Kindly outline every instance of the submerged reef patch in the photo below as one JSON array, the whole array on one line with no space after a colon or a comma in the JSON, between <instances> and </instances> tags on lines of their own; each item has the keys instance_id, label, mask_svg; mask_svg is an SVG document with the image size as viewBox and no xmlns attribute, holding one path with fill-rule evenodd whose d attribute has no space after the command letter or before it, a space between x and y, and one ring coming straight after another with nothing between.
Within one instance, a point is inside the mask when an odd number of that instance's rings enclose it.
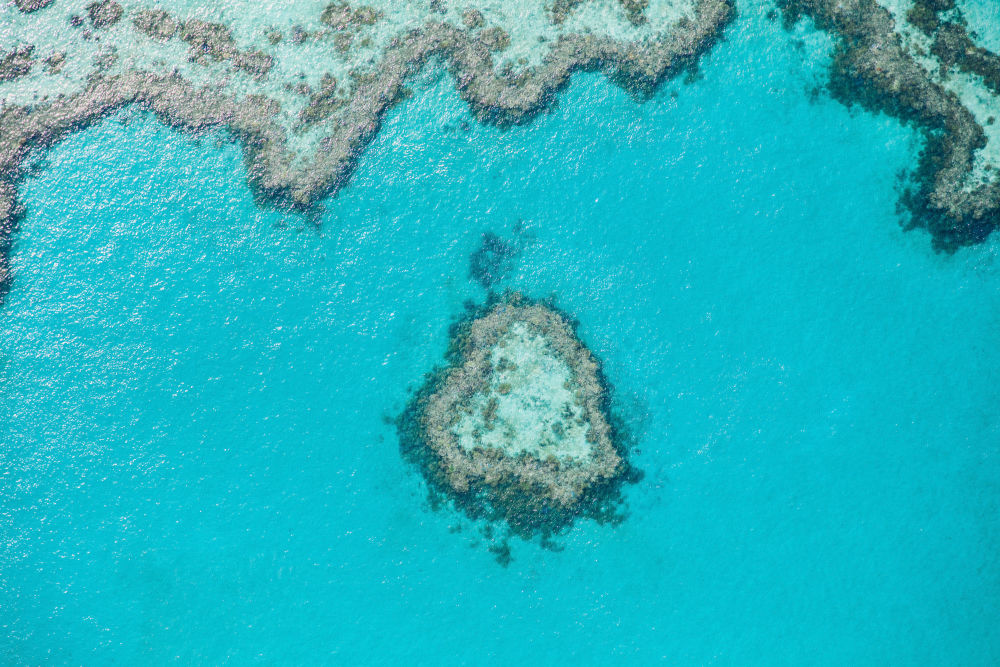
<instances>
[{"instance_id":1,"label":"submerged reef patch","mask_svg":"<svg viewBox=\"0 0 1000 667\"><path fill-rule=\"evenodd\" d=\"M778 0L789 26L803 17L810 17L817 27L837 37L828 90L840 101L887 113L918 126L924 134L925 144L901 201L910 212L911 225L928 229L937 248L951 251L965 245L979 243L1000 226L1000 72L1000 57L976 44L953 0Z\"/></svg>"},{"instance_id":2,"label":"submerged reef patch","mask_svg":"<svg viewBox=\"0 0 1000 667\"><path fill-rule=\"evenodd\" d=\"M609 388L596 358L577 336L573 322L549 304L531 300L516 292L494 297L482 308L474 309L452 329L447 365L431 373L397 422L403 456L418 466L428 483L433 499L447 499L472 518L504 522L511 532L527 539L537 535L546 541L581 517L614 522L622 519L620 493L623 482L637 480L637 474L629 465L620 429L609 411Z\"/></svg>"},{"instance_id":3,"label":"submerged reef patch","mask_svg":"<svg viewBox=\"0 0 1000 667\"><path fill-rule=\"evenodd\" d=\"M469 278L488 291L505 278L527 245L534 240L534 235L528 230L523 221L518 220L513 229L512 238L506 238L490 231L483 232L479 247L469 256Z\"/></svg>"},{"instance_id":4,"label":"submerged reef patch","mask_svg":"<svg viewBox=\"0 0 1000 667\"><path fill-rule=\"evenodd\" d=\"M346 184L360 154L376 135L386 109L406 96L405 82L433 59L446 65L459 93L480 120L501 125L524 122L547 106L575 69L600 70L638 96L647 94L662 80L694 67L734 14L732 0L578 0L561 9L558 21L548 0L531 0L513 5L502 0L440 0L333 2L322 0L254 5L253 11L233 0L167 9L144 0L56 0L52 2L20 2L0 8L2 73L0 77L0 184L17 185L27 152L43 148L129 104L145 107L175 127L194 132L215 128L229 130L244 146L249 182L261 202L304 209ZM0 188L0 213L15 210L12 188ZM5 253L0 253L0 285L6 273ZM9 217L0 220L0 230L13 226ZM48 66L31 67L36 58Z\"/></svg>"}]
</instances>

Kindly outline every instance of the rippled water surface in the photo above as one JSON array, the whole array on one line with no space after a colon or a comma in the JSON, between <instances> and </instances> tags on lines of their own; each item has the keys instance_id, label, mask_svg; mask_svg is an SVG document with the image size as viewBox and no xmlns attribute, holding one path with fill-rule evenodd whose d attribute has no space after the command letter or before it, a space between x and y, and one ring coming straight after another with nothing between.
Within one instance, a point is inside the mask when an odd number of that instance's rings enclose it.
<instances>
[{"instance_id":1,"label":"rippled water surface","mask_svg":"<svg viewBox=\"0 0 1000 667\"><path fill-rule=\"evenodd\" d=\"M15 279L0 311L0 662L7 664L483 664L606 664L610 662L988 664L1000 661L1000 413L1000 275L997 240L951 255L936 254L925 233L901 231L895 209L897 176L920 150L917 135L891 119L853 112L810 90L823 81L829 42L801 30L796 38L747 8L692 83L672 82L642 105L594 74L577 76L554 110L529 126L503 131L475 123L446 78L424 75L413 98L394 110L347 188L312 218L257 207L246 185L239 149L221 135L192 139L132 110L70 138L39 160L23 188L24 213L11 253ZM534 236L503 284L556 302L579 319L581 336L604 361L618 412L637 439L634 461L646 477L626 490L630 517L617 528L581 522L551 551L514 539L511 566L499 567L476 528L456 514L427 507L423 479L401 459L391 418L445 351L449 323L485 292L468 278L468 262L485 230L508 235L521 218Z\"/></svg>"}]
</instances>

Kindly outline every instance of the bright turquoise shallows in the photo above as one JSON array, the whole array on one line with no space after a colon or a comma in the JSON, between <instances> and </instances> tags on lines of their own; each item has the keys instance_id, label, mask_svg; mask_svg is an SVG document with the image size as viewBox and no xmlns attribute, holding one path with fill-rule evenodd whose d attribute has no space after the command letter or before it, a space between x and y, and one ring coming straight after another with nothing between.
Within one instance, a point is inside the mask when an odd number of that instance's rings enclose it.
<instances>
[{"instance_id":1,"label":"bright turquoise shallows","mask_svg":"<svg viewBox=\"0 0 1000 667\"><path fill-rule=\"evenodd\" d=\"M215 136L192 140L133 110L60 143L22 187L26 210L12 248L14 281L0 314L0 663L17 665L606 664L996 664L1000 659L1000 238L953 255L935 254L924 232L902 232L895 212L897 175L920 149L916 134L891 119L855 112L807 90L822 82L829 44L812 35L798 49L778 24L746 9L691 84L672 82L642 105L597 75L577 75L553 112L507 132L477 124L445 78L425 76L414 97L393 111L348 187L314 219L257 208L246 185L239 149ZM617 411L638 442L633 461L646 476L625 490L630 517L618 527L579 522L554 552L514 539L512 565L501 568L462 515L427 507L424 480L401 459L392 418L446 350L449 323L485 293L467 277L468 259L486 229L507 235L520 217L536 236L504 284L540 298L549 295L580 321L580 335L605 364Z\"/></svg>"}]
</instances>

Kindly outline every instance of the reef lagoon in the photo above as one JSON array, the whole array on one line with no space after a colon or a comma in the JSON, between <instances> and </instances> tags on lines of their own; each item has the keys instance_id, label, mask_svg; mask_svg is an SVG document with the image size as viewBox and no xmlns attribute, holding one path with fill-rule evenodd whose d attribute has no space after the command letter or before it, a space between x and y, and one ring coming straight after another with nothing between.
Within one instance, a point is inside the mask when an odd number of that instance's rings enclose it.
<instances>
[{"instance_id":1,"label":"reef lagoon","mask_svg":"<svg viewBox=\"0 0 1000 667\"><path fill-rule=\"evenodd\" d=\"M530 21L499 3L479 2L480 22L457 2L413 3L396 15L392 3L267 5L19 0L0 7L0 657L2 665L219 664L996 664L1000 659L1000 290L994 69L1000 38L1000 10L992 0L783 0L777 4L692 1L524 3ZM439 422L413 420L462 368L470 373ZM535 485L529 469L604 481L571 487ZM531 309L476 338L476 326L504 306ZM442 450L485 467L450 470L426 455ZM500 459L520 485L510 501L491 461Z\"/></svg>"}]
</instances>

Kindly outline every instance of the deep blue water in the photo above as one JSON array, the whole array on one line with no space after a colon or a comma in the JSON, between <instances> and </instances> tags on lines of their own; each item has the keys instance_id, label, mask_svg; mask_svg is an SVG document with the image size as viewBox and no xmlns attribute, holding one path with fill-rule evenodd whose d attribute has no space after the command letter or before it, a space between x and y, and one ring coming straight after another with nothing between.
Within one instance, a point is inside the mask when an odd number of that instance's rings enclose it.
<instances>
[{"instance_id":1,"label":"deep blue water","mask_svg":"<svg viewBox=\"0 0 1000 667\"><path fill-rule=\"evenodd\" d=\"M654 100L640 105L596 75L577 76L552 113L507 132L474 123L447 78L423 77L416 95L392 113L351 183L315 220L256 207L246 185L239 149L218 135L192 140L133 110L72 137L51 151L22 189L27 211L13 246L14 282L0 315L0 662L12 664L524 664L669 662L703 664L995 664L1000 658L1000 351L1000 267L997 240L953 255L936 254L924 232L902 232L895 209L897 175L919 151L918 135L889 118L854 112L808 90L822 81L827 42L812 35L800 50L780 28L747 11L704 64L700 81L668 84ZM391 417L444 353L449 323L484 293L467 277L468 259L485 229L507 234L521 217L536 236L505 284L557 302L580 320L580 334L604 361L619 412L638 441L634 461L646 477L626 491L630 517L617 528L579 522L554 552L514 539L512 565L500 568L468 522L454 512L429 510L422 478L401 460Z\"/></svg>"}]
</instances>

